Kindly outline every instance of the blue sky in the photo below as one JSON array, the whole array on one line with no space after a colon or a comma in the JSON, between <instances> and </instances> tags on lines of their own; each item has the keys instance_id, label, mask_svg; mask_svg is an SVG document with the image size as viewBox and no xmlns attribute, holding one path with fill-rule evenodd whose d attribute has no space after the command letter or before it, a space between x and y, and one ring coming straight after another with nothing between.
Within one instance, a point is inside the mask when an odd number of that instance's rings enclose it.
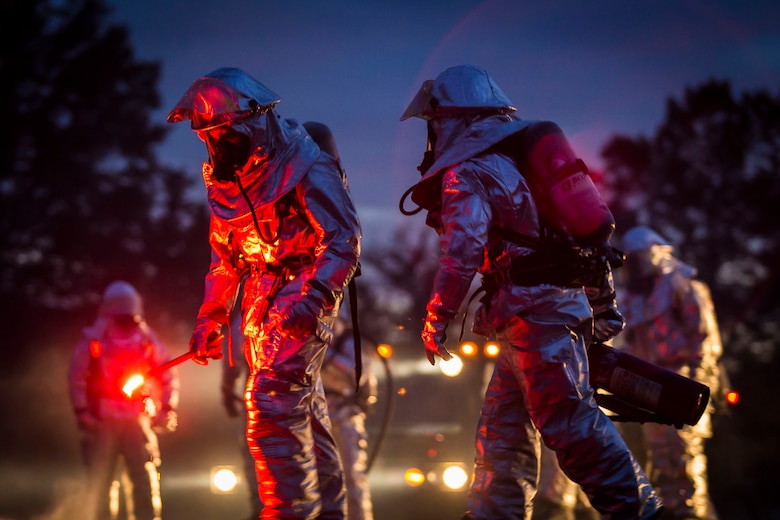
<instances>
[{"instance_id":1,"label":"blue sky","mask_svg":"<svg viewBox=\"0 0 780 520\"><path fill-rule=\"evenodd\" d=\"M416 170L425 144L425 124L418 119L399 122L400 115L421 84L451 65L470 63L487 69L515 104L522 119L553 119L565 130L579 155L594 168L600 168L599 149L612 134L651 135L663 118L667 97L681 97L685 89L714 78L730 80L735 93L758 89L780 91L780 3L773 0L740 1L673 0L553 0L544 2L520 0L387 0L163 0L115 0L111 20L128 26L137 59L162 62L160 121L194 79L222 66L238 66L280 95L279 114L301 120L315 119L330 125L336 136L353 195L364 223L398 217L397 204L402 193L419 178ZM186 124L176 125L160 152L163 160L199 176L205 149Z\"/></svg>"}]
</instances>

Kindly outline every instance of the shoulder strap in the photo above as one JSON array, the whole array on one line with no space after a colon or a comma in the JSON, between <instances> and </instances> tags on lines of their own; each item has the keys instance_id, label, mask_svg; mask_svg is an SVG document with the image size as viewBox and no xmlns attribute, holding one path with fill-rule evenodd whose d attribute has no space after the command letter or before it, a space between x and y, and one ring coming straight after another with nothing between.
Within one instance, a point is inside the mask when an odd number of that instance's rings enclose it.
<instances>
[{"instance_id":1,"label":"shoulder strap","mask_svg":"<svg viewBox=\"0 0 780 520\"><path fill-rule=\"evenodd\" d=\"M510 229L502 227L497 227L498 234L503 239L510 242L530 248L537 249L542 245L542 241L540 239L526 235Z\"/></svg>"},{"instance_id":2,"label":"shoulder strap","mask_svg":"<svg viewBox=\"0 0 780 520\"><path fill-rule=\"evenodd\" d=\"M361 336L359 328L357 289L355 278L360 275L360 264L358 263L357 271L348 284L348 289L350 304L350 311L352 324L355 356L356 393L359 390L360 382L362 378L362 355Z\"/></svg>"}]
</instances>

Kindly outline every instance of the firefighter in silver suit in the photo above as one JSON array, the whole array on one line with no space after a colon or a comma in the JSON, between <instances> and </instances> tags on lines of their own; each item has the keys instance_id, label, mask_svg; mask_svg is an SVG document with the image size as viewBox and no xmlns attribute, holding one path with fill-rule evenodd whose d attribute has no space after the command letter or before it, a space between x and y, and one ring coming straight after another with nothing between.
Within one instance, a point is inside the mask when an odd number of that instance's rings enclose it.
<instances>
[{"instance_id":1,"label":"firefighter in silver suit","mask_svg":"<svg viewBox=\"0 0 780 520\"><path fill-rule=\"evenodd\" d=\"M451 359L445 343L447 325L457 314L477 273L492 281L475 312L473 332L485 336L495 333L502 347L486 392L477 431L475 461L475 476L468 497L469 510L464 519L530 519L539 474L540 441L556 452L560 466L584 490L593 506L607 519L655 519L662 509L654 490L612 422L599 409L588 381L586 343L593 335L600 340L607 340L622 330L623 322L614 302L611 272L604 274L595 288L569 287L548 283L521 285L504 276L514 258L532 252L523 244L504 239L498 227L537 239L541 236L539 213L527 180L500 144L533 124L513 116L514 106L485 70L466 65L448 68L435 79L426 81L400 119L416 116L428 121L430 154L420 167L423 177L410 191L414 202L428 210L427 223L440 234L441 255L421 335L429 361Z\"/></svg>"},{"instance_id":2,"label":"firefighter in silver suit","mask_svg":"<svg viewBox=\"0 0 780 520\"><path fill-rule=\"evenodd\" d=\"M348 520L374 520L373 509L368 473L368 433L366 427L366 419L372 409L377 396L377 380L371 366L370 359L365 349L361 354L362 369L359 384L356 386L356 356L353 330L343 317L338 317L335 323L334 334L334 343L328 348L322 371L322 378L335 438L344 467L348 498Z\"/></svg>"},{"instance_id":3,"label":"firefighter in silver suit","mask_svg":"<svg viewBox=\"0 0 780 520\"><path fill-rule=\"evenodd\" d=\"M357 270L361 237L360 223L344 175L331 155L323 153L300 123L282 118L275 109L279 96L238 68L221 68L195 80L166 118L170 123L189 120L192 128L205 143L210 157L202 166L211 214L210 229L211 262L205 280L205 291L190 345L195 361L203 364L222 357L222 327L228 323L240 280L246 275L241 299L246 358L252 369L246 391L248 443L254 458L263 508L261 518L290 519L343 519L346 510L343 471L332 435L320 373L322 361L345 290Z\"/></svg>"},{"instance_id":4,"label":"firefighter in silver suit","mask_svg":"<svg viewBox=\"0 0 780 520\"><path fill-rule=\"evenodd\" d=\"M617 346L633 355L709 386L712 396L719 392L722 345L714 307L708 286L695 278L696 269L676 258L671 244L656 231L646 226L637 226L624 233L621 246L626 254L626 265L621 274L621 305L628 323ZM665 504L666 512L663 518L715 520L717 516L708 492L707 459L704 450L705 441L712 436L711 415L713 411L711 402L697 424L677 429L673 426L648 422L641 424L647 459L647 472Z\"/></svg>"},{"instance_id":5,"label":"firefighter in silver suit","mask_svg":"<svg viewBox=\"0 0 780 520\"><path fill-rule=\"evenodd\" d=\"M132 502L128 504L138 520L151 520L160 518L161 508L158 469L161 462L156 432L175 431L179 383L175 368L165 371L130 394L123 393L123 387L132 375L141 375L169 360L168 350L143 318L142 299L133 286L123 281L115 281L105 289L97 318L93 324L85 329L73 352L69 372L69 385L71 401L82 436L82 452L88 475L88 493L84 518L88 520L108 520L111 516L109 492L117 470L122 464L132 484Z\"/></svg>"}]
</instances>

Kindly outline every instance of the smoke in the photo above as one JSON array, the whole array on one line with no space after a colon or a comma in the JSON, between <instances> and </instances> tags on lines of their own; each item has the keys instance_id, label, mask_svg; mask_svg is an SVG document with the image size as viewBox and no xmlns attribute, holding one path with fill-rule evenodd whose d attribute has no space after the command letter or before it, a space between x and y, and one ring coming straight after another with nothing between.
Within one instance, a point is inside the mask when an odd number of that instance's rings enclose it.
<instances>
[{"instance_id":1,"label":"smoke","mask_svg":"<svg viewBox=\"0 0 780 520\"><path fill-rule=\"evenodd\" d=\"M62 479L55 482L54 493L55 497L51 511L38 516L34 516L31 520L72 520L76 519L85 520L91 520L86 504L89 503L88 496L88 492L83 479Z\"/></svg>"}]
</instances>

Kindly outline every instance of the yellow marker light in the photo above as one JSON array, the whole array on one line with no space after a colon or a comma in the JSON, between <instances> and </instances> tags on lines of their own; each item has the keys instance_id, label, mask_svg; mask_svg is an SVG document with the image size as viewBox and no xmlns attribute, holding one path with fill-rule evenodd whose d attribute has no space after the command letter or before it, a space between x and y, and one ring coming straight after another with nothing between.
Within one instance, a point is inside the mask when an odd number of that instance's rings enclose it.
<instances>
[{"instance_id":1,"label":"yellow marker light","mask_svg":"<svg viewBox=\"0 0 780 520\"><path fill-rule=\"evenodd\" d=\"M389 359L393 353L393 349L391 345L385 344L379 344L376 349L379 356L385 359Z\"/></svg>"},{"instance_id":2,"label":"yellow marker light","mask_svg":"<svg viewBox=\"0 0 780 520\"><path fill-rule=\"evenodd\" d=\"M465 357L471 357L475 356L478 352L478 348L475 343L470 341L466 341L461 344L459 349L461 354Z\"/></svg>"},{"instance_id":3,"label":"yellow marker light","mask_svg":"<svg viewBox=\"0 0 780 520\"><path fill-rule=\"evenodd\" d=\"M404 476L404 480L409 486L416 487L421 485L425 482L426 478L422 471L416 468L410 468L405 471Z\"/></svg>"},{"instance_id":4,"label":"yellow marker light","mask_svg":"<svg viewBox=\"0 0 780 520\"><path fill-rule=\"evenodd\" d=\"M484 349L484 353L486 357L491 358L495 358L499 353L500 348L498 343L494 341L490 341L485 344Z\"/></svg>"}]
</instances>

